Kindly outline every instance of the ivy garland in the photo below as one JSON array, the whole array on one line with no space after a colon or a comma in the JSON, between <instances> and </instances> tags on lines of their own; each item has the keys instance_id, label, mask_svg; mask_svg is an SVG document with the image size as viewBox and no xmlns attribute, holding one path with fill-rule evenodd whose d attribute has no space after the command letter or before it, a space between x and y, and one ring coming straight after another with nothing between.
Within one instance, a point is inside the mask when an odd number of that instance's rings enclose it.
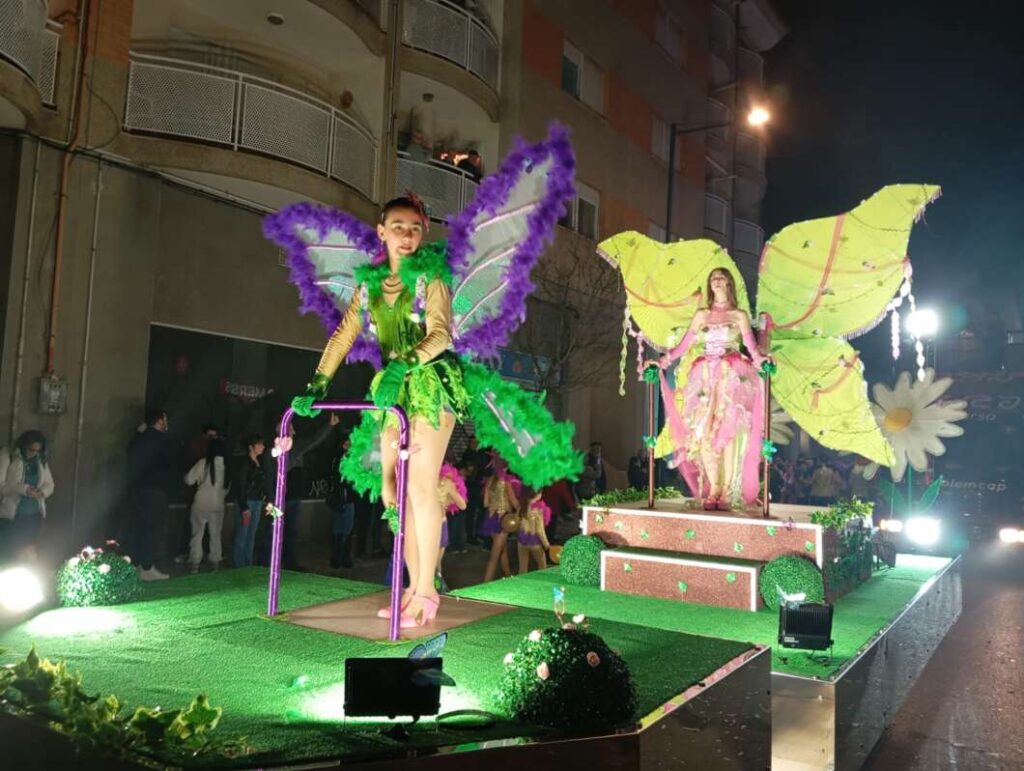
<instances>
[{"instance_id":1,"label":"ivy garland","mask_svg":"<svg viewBox=\"0 0 1024 771\"><path fill-rule=\"evenodd\" d=\"M0 669L0 708L38 722L67 735L71 740L84 749L122 755L131 752L158 753L180 764L198 755L215 755L227 758L248 754L253 751L243 741L213 740L210 735L220 722L222 708L211 706L205 695L199 694L187 708L167 710L139 706L129 717L121 715L125 703L113 695L89 695L83 690L81 674L68 670L64 662L54 663L38 656L34 646L24 660Z\"/></svg>"},{"instance_id":2,"label":"ivy garland","mask_svg":"<svg viewBox=\"0 0 1024 771\"><path fill-rule=\"evenodd\" d=\"M630 487L625 489L608 491L594 496L583 502L583 506L600 507L608 507L624 503L646 500L648 496L647 490ZM676 498L680 496L680 492L677 488L667 486L654 489L656 499Z\"/></svg>"}]
</instances>

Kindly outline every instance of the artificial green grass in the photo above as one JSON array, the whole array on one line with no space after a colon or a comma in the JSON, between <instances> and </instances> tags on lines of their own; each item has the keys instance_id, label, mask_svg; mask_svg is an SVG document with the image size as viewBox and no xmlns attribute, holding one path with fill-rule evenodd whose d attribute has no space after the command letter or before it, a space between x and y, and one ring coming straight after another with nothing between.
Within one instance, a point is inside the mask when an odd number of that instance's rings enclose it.
<instances>
[{"instance_id":1,"label":"artificial green grass","mask_svg":"<svg viewBox=\"0 0 1024 771\"><path fill-rule=\"evenodd\" d=\"M86 692L114 693L130 706L184 707L200 691L225 710L217 735L227 738L245 737L264 764L343 756L351 758L395 753L402 746L380 734L378 722L343 719L343 675L345 658L359 656L404 656L415 643L377 643L259 617L265 611L267 571L252 568L192 576L146 586L142 601L108 608L70 608L44 612L0 635L0 664L21 659L34 642L41 657L65 660L71 669L82 673ZM750 648L749 643L705 638L611 620L595 620L591 627L630 665L640 696L637 720ZM442 712L468 707L497 712L495 697L505 654L533 629L556 625L549 588L538 609L521 608L451 630L444 653L445 669L458 685L442 690ZM281 607L284 611L381 590L381 586L307 574L286 573L282 579ZM511 723L500 716L493 729L458 730L438 727L430 720L413 732L416 746L455 745L524 735L543 736L545 731ZM252 765L253 756L235 762L214 758L198 758L197 765ZM570 593L570 612L579 612Z\"/></svg>"},{"instance_id":2,"label":"artificial green grass","mask_svg":"<svg viewBox=\"0 0 1024 771\"><path fill-rule=\"evenodd\" d=\"M773 671L829 679L887 624L899 614L926 582L950 562L947 558L900 554L896 568L876 573L873 578L836 602L832 634L835 644L830 662L823 665L820 651L814 659L806 652L783 649L777 645L778 612L765 609L755 612L693 604L679 601L601 591L597 588L565 585L566 603L570 613L584 613L591 617L649 625L658 628L728 639L750 641L772 647ZM460 596L536 608L549 607L553 587L563 583L558 567L462 589L454 593Z\"/></svg>"}]
</instances>

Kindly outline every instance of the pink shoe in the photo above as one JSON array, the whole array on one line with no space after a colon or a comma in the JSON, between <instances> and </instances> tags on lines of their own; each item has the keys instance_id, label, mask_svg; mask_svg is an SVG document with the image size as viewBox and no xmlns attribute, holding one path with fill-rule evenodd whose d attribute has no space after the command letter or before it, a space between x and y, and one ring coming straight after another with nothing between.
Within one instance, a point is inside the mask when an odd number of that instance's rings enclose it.
<instances>
[{"instance_id":1,"label":"pink shoe","mask_svg":"<svg viewBox=\"0 0 1024 771\"><path fill-rule=\"evenodd\" d=\"M391 610L390 604L379 609L377 613L377 617L383 619L391 619ZM413 595L403 596L400 606L400 610L403 612L410 602Z\"/></svg>"},{"instance_id":2,"label":"pink shoe","mask_svg":"<svg viewBox=\"0 0 1024 771\"><path fill-rule=\"evenodd\" d=\"M423 607L414 615L409 615L403 612L400 621L400 628L412 628L419 627L431 622L435 619L440 606L440 599L438 595L429 596L417 595L413 596L423 600Z\"/></svg>"}]
</instances>

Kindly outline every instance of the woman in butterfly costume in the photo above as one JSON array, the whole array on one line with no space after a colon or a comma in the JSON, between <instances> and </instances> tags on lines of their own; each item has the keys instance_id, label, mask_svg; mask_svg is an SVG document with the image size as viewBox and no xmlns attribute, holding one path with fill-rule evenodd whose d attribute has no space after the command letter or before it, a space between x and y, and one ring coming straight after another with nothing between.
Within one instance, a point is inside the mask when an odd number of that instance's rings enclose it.
<instances>
[{"instance_id":1,"label":"woman in butterfly costume","mask_svg":"<svg viewBox=\"0 0 1024 771\"><path fill-rule=\"evenodd\" d=\"M449 223L449 240L421 243L429 221L423 203L411 195L386 203L375 231L350 214L309 204L297 204L267 218L265 234L288 251L293 282L298 286L305 310L316 310L332 335L305 393L292 404L298 415L313 416L312 404L325 398L341 362L368 361L378 369L368 394L378 408L400 405L409 416L412 427L404 556L411 582L402 599L402 627L418 626L434 619L440 604L433 582L444 514L437 496L437 479L456 418L471 418L481 444L497 451L521 477L538 486L578 474L582 459L572 447L573 425L554 421L541 403L543 396L529 393L504 380L482 363L491 360L525 316L525 300L533 288L529 275L573 193L574 158L565 130L554 126L546 141L530 145L519 143L495 174L483 180L473 201ZM396 506L397 424L391 413L365 412L339 472L361 492L381 499L389 510Z\"/></svg>"},{"instance_id":2,"label":"woman in butterfly costume","mask_svg":"<svg viewBox=\"0 0 1024 771\"><path fill-rule=\"evenodd\" d=\"M888 185L846 213L788 225L765 242L758 267L756 314L769 348L760 351L750 328L748 291L736 264L722 247L706 238L662 244L633 231L617 234L598 244L598 253L621 272L627 295L623 339L637 339L638 376L645 377L645 364L656 364L667 418L659 438L648 437L657 457L668 457L678 468L693 496L702 496L717 509L754 504L759 494L758 460L770 460L776 447L761 437L764 387L756 375L771 375L771 395L807 434L826 447L856 454L888 466L895 457L872 414L859 354L848 341L870 330L891 313L895 348L899 342L899 310L905 302L914 308L908 242L913 225L940 192L938 186L918 184ZM644 360L649 347L663 354L657 361ZM674 387L669 383L670 365L677 361ZM741 353L741 341L751 358Z\"/></svg>"}]
</instances>

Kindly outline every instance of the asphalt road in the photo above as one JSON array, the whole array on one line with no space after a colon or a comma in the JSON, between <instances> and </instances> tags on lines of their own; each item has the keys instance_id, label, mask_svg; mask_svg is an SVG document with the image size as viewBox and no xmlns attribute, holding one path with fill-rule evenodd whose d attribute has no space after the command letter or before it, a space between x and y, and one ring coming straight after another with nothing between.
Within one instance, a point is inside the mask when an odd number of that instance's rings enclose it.
<instances>
[{"instance_id":1,"label":"asphalt road","mask_svg":"<svg viewBox=\"0 0 1024 771\"><path fill-rule=\"evenodd\" d=\"M954 768L960 771L1024 770L1024 589L1024 545L1013 551L999 546L974 547L966 553L963 568L963 614L935 653L864 769L871 771L935 771Z\"/></svg>"}]
</instances>

